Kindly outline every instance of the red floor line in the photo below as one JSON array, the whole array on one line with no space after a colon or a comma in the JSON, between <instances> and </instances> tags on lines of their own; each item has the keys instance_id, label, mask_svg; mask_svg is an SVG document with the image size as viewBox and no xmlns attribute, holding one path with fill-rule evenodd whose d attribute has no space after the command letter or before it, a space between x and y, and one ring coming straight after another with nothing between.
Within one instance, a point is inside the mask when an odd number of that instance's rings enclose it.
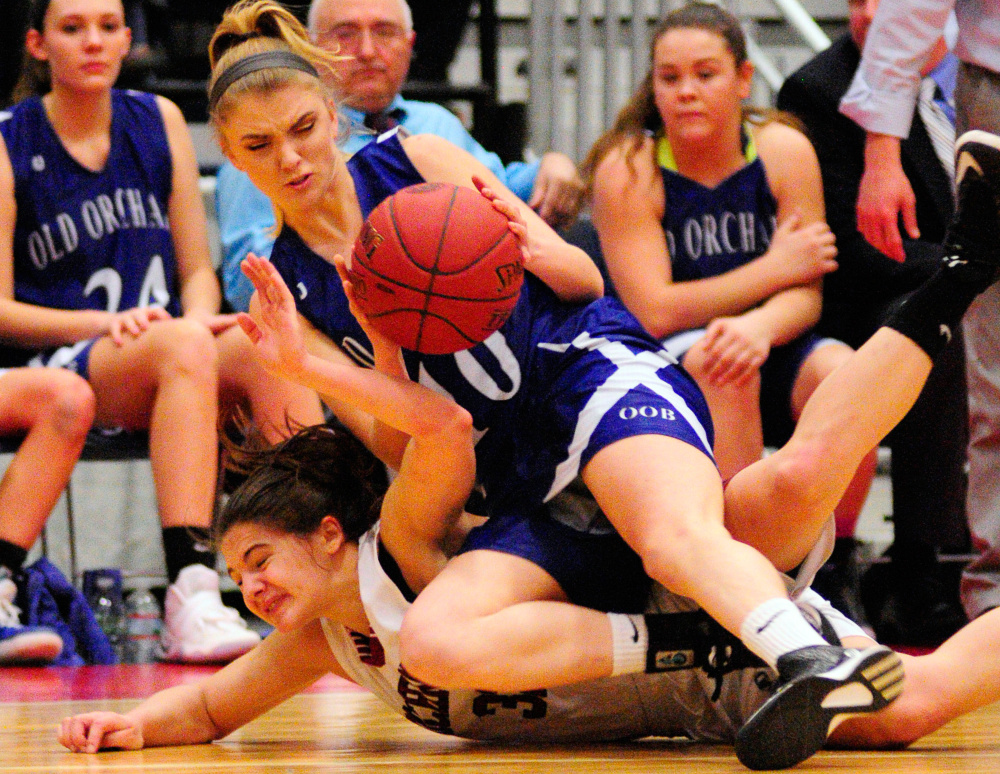
<instances>
[{"instance_id":1,"label":"red floor line","mask_svg":"<svg viewBox=\"0 0 1000 774\"><path fill-rule=\"evenodd\" d=\"M168 664L66 667L12 667L0 668L0 702L27 702L143 698L167 687L194 682L220 668L216 666L195 666ZM307 691L320 693L363 690L352 683L331 674L322 678Z\"/></svg>"}]
</instances>

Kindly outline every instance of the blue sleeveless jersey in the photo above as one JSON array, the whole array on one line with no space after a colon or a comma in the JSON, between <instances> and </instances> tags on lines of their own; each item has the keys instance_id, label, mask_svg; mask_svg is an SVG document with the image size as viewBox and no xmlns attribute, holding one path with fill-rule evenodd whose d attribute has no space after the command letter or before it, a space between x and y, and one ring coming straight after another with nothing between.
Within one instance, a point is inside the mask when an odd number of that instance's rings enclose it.
<instances>
[{"instance_id":1,"label":"blue sleeveless jersey","mask_svg":"<svg viewBox=\"0 0 1000 774\"><path fill-rule=\"evenodd\" d=\"M490 515L523 514L560 492L602 446L663 420L669 408L641 412L635 387L650 374L669 373L673 381L667 391L679 404L673 426L684 426L684 439L711 454L711 426L698 389L618 301L604 297L587 306L565 305L538 279L527 273L519 299L505 325L482 343L452 355L425 355L403 350L409 377L439 392L450 395L472 415L478 438L476 446L478 476ZM351 313L335 267L313 251L286 224L277 239L270 259L294 293L300 313L362 366L372 365L371 345ZM394 132L364 147L347 162L365 218L387 196L408 185L425 182L409 160ZM602 409L602 415L581 431L579 417L598 386L621 369L634 375L616 385L618 397ZM602 418L613 406L630 417L630 431L612 429ZM644 364L633 372L634 353L643 353ZM635 407L617 403L630 391ZM646 404L660 387L655 385L645 397ZM598 354L603 345L614 348L614 353Z\"/></svg>"},{"instance_id":2,"label":"blue sleeveless jersey","mask_svg":"<svg viewBox=\"0 0 1000 774\"><path fill-rule=\"evenodd\" d=\"M172 162L164 122L153 95L129 91L112 91L111 148L105 167L96 173L82 166L66 151L50 123L40 98L27 99L0 116L0 131L13 167L17 216L14 237L14 288L17 301L59 309L94 309L117 311L140 306L163 306L175 315L180 312L174 249L168 216L168 204L171 191Z\"/></svg>"},{"instance_id":3,"label":"blue sleeveless jersey","mask_svg":"<svg viewBox=\"0 0 1000 774\"><path fill-rule=\"evenodd\" d=\"M762 161L756 156L743 167L714 188L708 188L663 165L662 151L660 156L665 195L665 212L662 222L671 258L673 281L689 281L723 274L745 264L766 252L776 227L777 204L771 191Z\"/></svg>"},{"instance_id":4,"label":"blue sleeveless jersey","mask_svg":"<svg viewBox=\"0 0 1000 774\"><path fill-rule=\"evenodd\" d=\"M769 247L776 227L777 203L772 193L762 161L757 155L749 130L743 132L747 164L714 188L708 188L677 173L668 142L662 137L658 139L656 149L665 188L665 212L662 222L670 252L673 281L687 281L720 275L737 268L763 255ZM760 403L766 443L780 447L790 438L795 426L791 411L792 390L803 363L818 346L828 341L808 331L789 343L772 348L761 370L762 384ZM684 332L669 338L663 343L680 359L695 340Z\"/></svg>"}]
</instances>

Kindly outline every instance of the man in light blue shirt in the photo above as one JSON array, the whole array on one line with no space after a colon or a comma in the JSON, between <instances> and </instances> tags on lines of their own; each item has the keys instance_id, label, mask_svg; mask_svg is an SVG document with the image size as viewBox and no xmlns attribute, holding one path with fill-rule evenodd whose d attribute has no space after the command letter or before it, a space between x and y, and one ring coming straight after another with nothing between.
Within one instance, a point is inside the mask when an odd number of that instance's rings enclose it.
<instances>
[{"instance_id":1,"label":"man in light blue shirt","mask_svg":"<svg viewBox=\"0 0 1000 774\"><path fill-rule=\"evenodd\" d=\"M550 152L533 162L513 162L505 168L499 157L477 143L455 115L440 105L402 98L399 93L409 70L415 37L411 12L405 0L314 0L309 10L309 31L316 44L349 57L336 64L336 75L329 83L341 101L341 115L351 122L341 146L348 155L358 150L390 126L400 125L410 134L432 133L441 136L470 153L491 170L516 195L538 211L541 217L556 228L572 223L582 202L583 184L575 164L564 154ZM218 173L216 203L223 248L223 290L232 307L246 310L253 288L240 271L240 263L248 252L267 257L274 240L275 217L269 201L244 175L227 162Z\"/></svg>"}]
</instances>

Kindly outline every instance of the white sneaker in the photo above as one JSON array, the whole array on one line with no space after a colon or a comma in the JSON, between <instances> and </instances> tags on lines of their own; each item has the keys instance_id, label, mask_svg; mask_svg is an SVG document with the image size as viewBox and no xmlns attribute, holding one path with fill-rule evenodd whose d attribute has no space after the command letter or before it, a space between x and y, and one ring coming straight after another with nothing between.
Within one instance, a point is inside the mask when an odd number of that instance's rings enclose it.
<instances>
[{"instance_id":1,"label":"white sneaker","mask_svg":"<svg viewBox=\"0 0 1000 774\"><path fill-rule=\"evenodd\" d=\"M227 662L248 651L260 642L260 636L249 628L236 610L223 605L219 589L219 577L216 572L200 564L193 564L183 569L179 574L176 582L169 587L166 595L164 625L161 641L166 661L189 663Z\"/></svg>"},{"instance_id":2,"label":"white sneaker","mask_svg":"<svg viewBox=\"0 0 1000 774\"><path fill-rule=\"evenodd\" d=\"M63 641L57 633L44 627L26 627L20 623L20 609L13 603L18 589L12 580L4 575L0 577L0 665L38 665L51 663L63 650Z\"/></svg>"}]
</instances>

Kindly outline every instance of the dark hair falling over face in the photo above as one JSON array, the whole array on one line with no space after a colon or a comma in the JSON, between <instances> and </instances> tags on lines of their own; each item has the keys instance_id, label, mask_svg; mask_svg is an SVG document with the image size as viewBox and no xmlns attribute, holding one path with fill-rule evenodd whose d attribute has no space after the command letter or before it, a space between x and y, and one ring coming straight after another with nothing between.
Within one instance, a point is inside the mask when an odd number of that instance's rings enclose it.
<instances>
[{"instance_id":1,"label":"dark hair falling over face","mask_svg":"<svg viewBox=\"0 0 1000 774\"><path fill-rule=\"evenodd\" d=\"M216 546L233 526L242 523L251 523L283 533L304 537L312 534L327 514L337 518L347 539L355 541L377 521L383 496L388 484L384 466L353 436L342 428L321 425L302 429L286 440L270 448L259 448L252 438L241 446L228 448L228 467L247 477L213 519L212 533Z\"/></svg>"}]
</instances>

